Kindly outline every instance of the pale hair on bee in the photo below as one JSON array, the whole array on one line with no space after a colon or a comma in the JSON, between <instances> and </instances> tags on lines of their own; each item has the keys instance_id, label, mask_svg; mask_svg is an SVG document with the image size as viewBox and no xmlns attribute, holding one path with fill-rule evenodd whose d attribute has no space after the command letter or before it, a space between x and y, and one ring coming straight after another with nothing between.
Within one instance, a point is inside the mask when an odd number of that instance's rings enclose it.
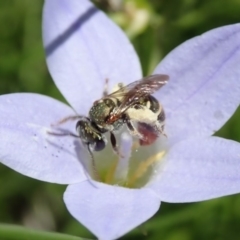
<instances>
[{"instance_id":1,"label":"pale hair on bee","mask_svg":"<svg viewBox=\"0 0 240 240\"><path fill-rule=\"evenodd\" d=\"M151 95L157 91L169 81L169 76L164 74L156 74L154 75L148 76L124 86L122 84L118 84L118 89L108 95L107 88L104 89L103 96L101 99L95 101L90 109L87 117L78 115L73 116L69 116L59 121L55 126L56 126L70 120L77 120L76 128L77 134L69 133L55 133L49 132L49 134L60 136L72 136L80 138L82 142L87 148L92 160L94 171L96 171L93 153L95 151L100 151L104 149L107 143L105 133L109 132L112 147L115 153L121 155L118 149L116 138L114 132L118 131L124 124L132 135L139 138L140 145L150 145L157 139L160 134L167 135L164 133L165 115L163 107L157 99Z\"/></svg>"}]
</instances>

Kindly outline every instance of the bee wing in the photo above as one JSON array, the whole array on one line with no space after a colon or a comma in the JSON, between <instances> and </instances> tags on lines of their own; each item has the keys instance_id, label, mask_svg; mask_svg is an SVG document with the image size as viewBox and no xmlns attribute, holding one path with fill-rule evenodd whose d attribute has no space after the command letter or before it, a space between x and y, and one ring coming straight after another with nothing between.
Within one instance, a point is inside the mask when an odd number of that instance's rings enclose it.
<instances>
[{"instance_id":1,"label":"bee wing","mask_svg":"<svg viewBox=\"0 0 240 240\"><path fill-rule=\"evenodd\" d=\"M141 98L152 94L159 89L168 82L170 76L161 74L157 74L155 75L148 76L142 79L129 84L121 88L117 91L112 93L113 94L108 95L108 97L122 97L120 106L114 109L109 119L109 123L113 122L120 117L120 115L126 111L129 108L138 102Z\"/></svg>"},{"instance_id":2,"label":"bee wing","mask_svg":"<svg viewBox=\"0 0 240 240\"><path fill-rule=\"evenodd\" d=\"M128 98L131 96L133 96L138 93L142 93L148 95L152 94L153 93L159 89L164 85L166 84L169 79L169 75L157 74L155 75L151 75L143 78L137 81L135 81L127 85L122 87L116 91L106 96L107 98L112 97L123 97L127 99Z\"/></svg>"}]
</instances>

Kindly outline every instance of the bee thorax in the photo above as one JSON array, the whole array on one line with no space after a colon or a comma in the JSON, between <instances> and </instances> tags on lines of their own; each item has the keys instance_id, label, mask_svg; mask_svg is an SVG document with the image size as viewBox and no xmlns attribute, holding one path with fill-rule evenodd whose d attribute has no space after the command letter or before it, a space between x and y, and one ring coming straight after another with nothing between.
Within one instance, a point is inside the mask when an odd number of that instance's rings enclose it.
<instances>
[{"instance_id":1,"label":"bee thorax","mask_svg":"<svg viewBox=\"0 0 240 240\"><path fill-rule=\"evenodd\" d=\"M104 126L106 119L109 115L110 113L116 105L115 104L113 100L109 99L105 99L100 101L99 101L95 103L92 107L89 112L89 115L90 119L98 125L100 126Z\"/></svg>"}]
</instances>

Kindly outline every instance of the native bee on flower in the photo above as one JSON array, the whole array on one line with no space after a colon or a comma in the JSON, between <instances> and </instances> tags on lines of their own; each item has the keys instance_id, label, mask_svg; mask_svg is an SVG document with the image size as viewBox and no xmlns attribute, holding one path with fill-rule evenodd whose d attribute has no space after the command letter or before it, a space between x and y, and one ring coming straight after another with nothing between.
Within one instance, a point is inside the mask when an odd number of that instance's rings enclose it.
<instances>
[{"instance_id":1,"label":"native bee on flower","mask_svg":"<svg viewBox=\"0 0 240 240\"><path fill-rule=\"evenodd\" d=\"M105 90L102 98L94 102L92 107L90 109L88 116L71 116L64 119L57 123L57 125L65 122L69 120L78 120L76 125L77 135L71 133L66 134L50 133L50 134L63 136L68 135L74 136L80 138L83 144L86 145L93 161L93 151L100 151L104 149L107 143L105 133L110 132L110 140L114 151L118 154L120 154L118 150L116 139L114 133L118 131L124 124L132 135L138 137L140 140L140 145L148 145L153 143L159 135L164 133L165 114L162 106L156 98L151 95L167 83L169 79L169 75L157 74L154 75L148 76L125 86L119 84L117 90L109 94Z\"/></svg>"}]
</instances>

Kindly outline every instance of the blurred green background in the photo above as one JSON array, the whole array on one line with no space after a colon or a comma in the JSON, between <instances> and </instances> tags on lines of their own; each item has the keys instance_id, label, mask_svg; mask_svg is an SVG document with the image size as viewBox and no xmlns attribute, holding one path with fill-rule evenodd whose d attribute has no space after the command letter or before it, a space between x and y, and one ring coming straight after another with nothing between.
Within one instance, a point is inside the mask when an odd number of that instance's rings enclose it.
<instances>
[{"instance_id":1,"label":"blurred green background","mask_svg":"<svg viewBox=\"0 0 240 240\"><path fill-rule=\"evenodd\" d=\"M97 5L123 28L133 43L140 57L145 75L150 74L158 62L170 51L185 40L200 34L215 27L240 22L240 0L127 0L123 1L113 0L106 1L96 0ZM49 75L45 62L41 36L41 13L43 4L43 0L0 0L0 94L16 92L33 92L42 93L63 100L61 95L54 85ZM187 204L174 204L162 203L160 211L149 221L140 228L132 231L121 239L156 239L172 240L239 239L240 233L240 194L203 202ZM0 223L13 223L26 226L31 228L49 230L85 237L93 238L91 234L72 218L65 208L62 198L65 186L46 183L28 178L13 171L0 164ZM216 135L240 141L240 109L234 116ZM143 235L144 230L148 233L147 237Z\"/></svg>"}]
</instances>

